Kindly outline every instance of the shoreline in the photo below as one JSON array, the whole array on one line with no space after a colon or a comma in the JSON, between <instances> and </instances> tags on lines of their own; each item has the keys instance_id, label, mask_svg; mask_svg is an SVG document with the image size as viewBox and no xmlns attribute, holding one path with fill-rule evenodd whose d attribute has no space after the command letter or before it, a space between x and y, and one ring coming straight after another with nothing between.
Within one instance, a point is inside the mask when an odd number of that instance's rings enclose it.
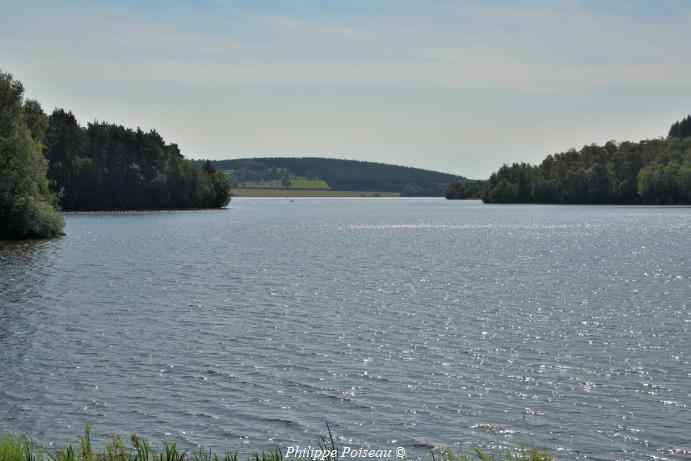
<instances>
[{"instance_id":1,"label":"shoreline","mask_svg":"<svg viewBox=\"0 0 691 461\"><path fill-rule=\"evenodd\" d=\"M326 197L400 197L400 192L368 191L347 191L328 189L268 188L258 188L231 188L232 197Z\"/></svg>"}]
</instances>

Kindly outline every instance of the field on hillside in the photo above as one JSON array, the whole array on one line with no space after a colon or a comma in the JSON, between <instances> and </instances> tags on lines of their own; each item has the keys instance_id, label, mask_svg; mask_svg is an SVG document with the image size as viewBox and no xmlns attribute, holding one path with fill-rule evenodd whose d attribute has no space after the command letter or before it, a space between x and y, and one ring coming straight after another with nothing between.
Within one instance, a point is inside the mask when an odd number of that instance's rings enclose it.
<instances>
[{"instance_id":1,"label":"field on hillside","mask_svg":"<svg viewBox=\"0 0 691 461\"><path fill-rule=\"evenodd\" d=\"M293 179L290 179L290 188L297 189L331 189L325 180L321 180Z\"/></svg>"},{"instance_id":2,"label":"field on hillside","mask_svg":"<svg viewBox=\"0 0 691 461\"><path fill-rule=\"evenodd\" d=\"M478 197L482 181L471 181L461 176L417 168L363 161L313 157L294 158L286 157L265 157L222 160L212 160L210 164L228 176L232 186L243 188L279 188L286 187L298 189L329 189L343 191L386 191L399 193L404 196L443 196L451 183L458 182L466 184L472 191L474 196ZM193 161L199 163L204 160Z\"/></svg>"}]
</instances>

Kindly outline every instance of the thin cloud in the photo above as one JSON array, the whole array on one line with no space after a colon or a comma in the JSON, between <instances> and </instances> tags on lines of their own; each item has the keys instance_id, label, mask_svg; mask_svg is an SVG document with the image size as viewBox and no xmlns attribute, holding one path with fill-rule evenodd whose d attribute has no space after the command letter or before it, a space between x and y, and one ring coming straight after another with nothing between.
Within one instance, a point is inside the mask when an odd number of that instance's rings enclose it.
<instances>
[{"instance_id":1,"label":"thin cloud","mask_svg":"<svg viewBox=\"0 0 691 461\"><path fill-rule=\"evenodd\" d=\"M273 29L293 33L298 33L315 37L327 38L334 37L341 39L344 38L350 39L354 38L361 39L372 39L379 35L372 32L341 26L329 24L312 23L285 16L267 15L262 16L256 16L256 20L260 23Z\"/></svg>"}]
</instances>

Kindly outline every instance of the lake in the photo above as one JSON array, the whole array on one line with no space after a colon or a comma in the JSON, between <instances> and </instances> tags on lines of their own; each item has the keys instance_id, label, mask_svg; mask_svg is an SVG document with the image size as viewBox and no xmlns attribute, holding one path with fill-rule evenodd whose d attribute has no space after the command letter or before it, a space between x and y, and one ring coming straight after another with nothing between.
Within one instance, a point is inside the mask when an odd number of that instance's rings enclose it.
<instances>
[{"instance_id":1,"label":"lake","mask_svg":"<svg viewBox=\"0 0 691 461\"><path fill-rule=\"evenodd\" d=\"M343 445L381 448L406 447L409 457L426 457L424 443L468 451L475 446L547 445L559 459L690 459L691 448L691 208L487 205L477 202L406 198L290 199L235 198L227 210L188 212L66 213L66 236L52 241L0 243L0 431L27 434L43 446L73 442L86 421L91 421L98 441L112 433L137 434L155 442L170 437L191 450L197 445L242 452L271 447L272 442L315 446L327 420Z\"/></svg>"}]
</instances>

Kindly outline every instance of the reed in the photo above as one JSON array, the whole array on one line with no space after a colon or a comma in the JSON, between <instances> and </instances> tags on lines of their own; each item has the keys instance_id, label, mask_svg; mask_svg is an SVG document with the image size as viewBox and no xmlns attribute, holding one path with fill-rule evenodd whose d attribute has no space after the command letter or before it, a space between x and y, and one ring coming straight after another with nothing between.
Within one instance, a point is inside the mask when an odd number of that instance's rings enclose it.
<instances>
[{"instance_id":1,"label":"reed","mask_svg":"<svg viewBox=\"0 0 691 461\"><path fill-rule=\"evenodd\" d=\"M99 451L94 450L91 439L91 427L87 424L75 450L71 444L63 449L50 453L34 445L27 437L7 436L0 438L0 461L239 461L237 452L216 453L210 450L200 450L194 454L178 450L175 442L164 442L161 450L157 451L148 443L136 435L131 436L129 448L120 436L116 435ZM453 453L450 449L435 453L430 447L430 461L554 461L547 449L526 448L523 444L515 451L507 450L501 454L490 454L477 447L472 454ZM268 451L255 452L248 457L248 461L284 461L283 452L280 447L276 446ZM331 449L338 449L328 425L328 437L322 437L319 445ZM324 461L339 461L337 458Z\"/></svg>"}]
</instances>

